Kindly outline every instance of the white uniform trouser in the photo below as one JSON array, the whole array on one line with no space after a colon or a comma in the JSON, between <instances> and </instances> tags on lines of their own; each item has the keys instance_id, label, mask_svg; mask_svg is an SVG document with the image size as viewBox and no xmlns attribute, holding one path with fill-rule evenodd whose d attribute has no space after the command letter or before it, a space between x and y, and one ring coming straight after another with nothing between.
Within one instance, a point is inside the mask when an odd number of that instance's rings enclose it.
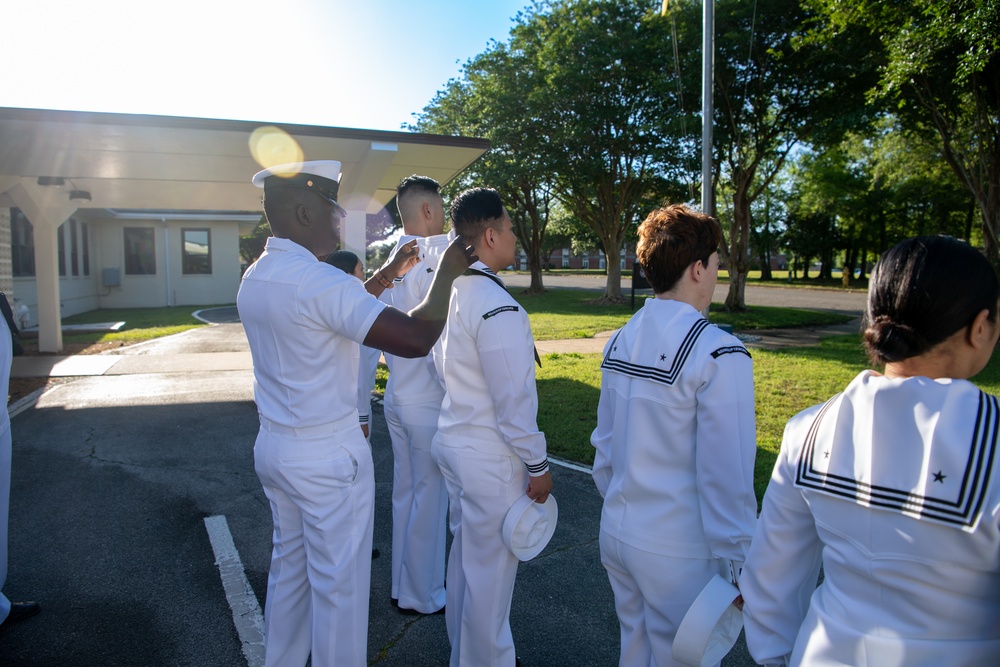
<instances>
[{"instance_id":1,"label":"white uniform trouser","mask_svg":"<svg viewBox=\"0 0 1000 667\"><path fill-rule=\"evenodd\" d=\"M367 643L374 495L374 475L371 454L354 415L327 426L290 430L263 420L254 449L255 467L272 510L274 526L273 547L265 609L266 666L303 666L311 652L313 667L359 667L367 664Z\"/></svg>"},{"instance_id":2,"label":"white uniform trouser","mask_svg":"<svg viewBox=\"0 0 1000 667\"><path fill-rule=\"evenodd\" d=\"M455 444L439 434L434 440L432 452L444 475L450 499L450 524L453 540L448 561L446 623L451 649L450 667L514 667L516 658L509 617L518 560L502 542L502 526L508 509L527 490L528 476L524 463L511 450L485 452L465 446L450 446Z\"/></svg>"},{"instance_id":3,"label":"white uniform trouser","mask_svg":"<svg viewBox=\"0 0 1000 667\"><path fill-rule=\"evenodd\" d=\"M720 561L676 558L641 550L624 543L602 530L599 538L602 563L607 571L615 599L615 605L620 624L621 638L620 667L683 667L683 663L675 662L672 657L672 643L678 627L691 605L714 575L721 573Z\"/></svg>"},{"instance_id":4,"label":"white uniform trouser","mask_svg":"<svg viewBox=\"0 0 1000 667\"><path fill-rule=\"evenodd\" d=\"M6 579L8 567L8 538L11 480L12 450L12 440L11 431L8 425L0 435L0 588L4 585ZM0 591L0 624L6 619L11 607L10 601Z\"/></svg>"},{"instance_id":5,"label":"white uniform trouser","mask_svg":"<svg viewBox=\"0 0 1000 667\"><path fill-rule=\"evenodd\" d=\"M445 606L445 570L448 493L439 467L431 455L431 444L437 429L440 402L397 406L387 401L384 406L386 422L391 436L394 460L392 502L392 577L391 596L398 600L399 607L432 614Z\"/></svg>"}]
</instances>

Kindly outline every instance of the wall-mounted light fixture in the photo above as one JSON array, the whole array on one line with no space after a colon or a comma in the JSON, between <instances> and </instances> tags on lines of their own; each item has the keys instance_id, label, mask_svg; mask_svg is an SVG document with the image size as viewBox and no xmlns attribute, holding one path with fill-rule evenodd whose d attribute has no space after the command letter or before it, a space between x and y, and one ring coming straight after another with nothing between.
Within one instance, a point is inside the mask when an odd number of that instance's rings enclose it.
<instances>
[{"instance_id":1,"label":"wall-mounted light fixture","mask_svg":"<svg viewBox=\"0 0 1000 667\"><path fill-rule=\"evenodd\" d=\"M53 186L60 187L65 184L65 179L61 177L54 177L42 176L37 178L37 184L40 186Z\"/></svg>"},{"instance_id":2,"label":"wall-mounted light fixture","mask_svg":"<svg viewBox=\"0 0 1000 667\"><path fill-rule=\"evenodd\" d=\"M92 200L90 191L81 190L74 190L70 192L69 198L71 202L88 202Z\"/></svg>"}]
</instances>

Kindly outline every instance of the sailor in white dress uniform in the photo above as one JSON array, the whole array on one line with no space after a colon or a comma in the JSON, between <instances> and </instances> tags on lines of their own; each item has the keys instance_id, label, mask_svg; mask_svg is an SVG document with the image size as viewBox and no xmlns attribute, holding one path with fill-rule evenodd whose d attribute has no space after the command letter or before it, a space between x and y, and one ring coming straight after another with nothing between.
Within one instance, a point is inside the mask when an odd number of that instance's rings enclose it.
<instances>
[{"instance_id":1,"label":"sailor in white dress uniform","mask_svg":"<svg viewBox=\"0 0 1000 667\"><path fill-rule=\"evenodd\" d=\"M996 459L1000 420L1000 402L965 379L986 365L998 336L996 275L981 254L955 239L933 237L908 240L884 254L872 278L865 340L874 361L886 364L885 375L864 370L838 395L793 417L788 423L742 580L747 645L756 662L769 665L974 666L1000 664L1000 466ZM825 580L816 588L821 563Z\"/></svg>"},{"instance_id":2,"label":"sailor in white dress uniform","mask_svg":"<svg viewBox=\"0 0 1000 667\"><path fill-rule=\"evenodd\" d=\"M504 544L501 530L508 510L523 494L544 503L553 485L548 466L544 434L537 429L534 344L526 314L493 273L513 262L516 243L512 225L496 191L478 188L463 193L451 204L454 230L474 246L482 259L454 284L449 310L450 325L434 349L434 362L447 389L432 450L445 478L450 498L450 527L454 537L448 562L446 622L451 649L450 667L513 667L516 659L509 617L518 559Z\"/></svg>"},{"instance_id":3,"label":"sailor in white dress uniform","mask_svg":"<svg viewBox=\"0 0 1000 667\"><path fill-rule=\"evenodd\" d=\"M740 340L710 324L699 312L708 307L716 281L718 258L716 250L721 234L717 221L679 205L653 211L640 228L637 255L656 293L606 345L602 366L602 384L597 426L591 438L596 450L592 476L604 500L601 520L600 551L614 594L621 631L620 666L673 665L672 645L677 629L692 603L716 573L736 583L757 520L753 476L756 449L752 359Z\"/></svg>"},{"instance_id":4,"label":"sailor in white dress uniform","mask_svg":"<svg viewBox=\"0 0 1000 667\"><path fill-rule=\"evenodd\" d=\"M401 609L427 614L439 611L445 604L445 577L448 494L440 469L431 456L431 444L436 431L444 391L430 356L412 359L386 354L389 371L384 403L385 418L390 433L393 452L391 596ZM408 311L425 299L441 256L454 236L442 234L445 215L437 181L415 174L403 180L397 188L397 202L405 233L392 252L411 240L418 244L421 262L415 269L395 280L392 289L384 292L381 298L399 310Z\"/></svg>"}]
</instances>

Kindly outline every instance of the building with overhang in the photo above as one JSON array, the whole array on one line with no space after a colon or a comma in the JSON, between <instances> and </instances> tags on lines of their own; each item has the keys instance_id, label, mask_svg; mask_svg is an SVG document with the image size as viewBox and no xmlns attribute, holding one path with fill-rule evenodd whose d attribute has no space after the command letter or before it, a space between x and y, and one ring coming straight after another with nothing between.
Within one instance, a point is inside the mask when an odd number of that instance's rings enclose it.
<instances>
[{"instance_id":1,"label":"building with overhang","mask_svg":"<svg viewBox=\"0 0 1000 667\"><path fill-rule=\"evenodd\" d=\"M62 349L61 317L100 308L205 305L234 302L241 274L239 237L252 231L261 219L261 190L251 185L251 177L264 166L305 160L336 159L343 163L339 198L348 215L341 226L342 246L365 257L367 215L378 213L393 197L399 180L416 172L447 184L489 148L487 140L411 133L197 118L6 108L0 108L0 288L23 304L38 327L39 351L56 353Z\"/></svg>"}]
</instances>

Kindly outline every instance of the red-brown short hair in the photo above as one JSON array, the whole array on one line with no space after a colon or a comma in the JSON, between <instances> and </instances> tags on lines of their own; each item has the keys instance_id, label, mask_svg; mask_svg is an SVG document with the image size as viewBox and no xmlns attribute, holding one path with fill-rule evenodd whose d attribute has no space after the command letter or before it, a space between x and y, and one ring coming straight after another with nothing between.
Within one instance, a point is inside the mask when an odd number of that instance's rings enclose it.
<instances>
[{"instance_id":1,"label":"red-brown short hair","mask_svg":"<svg viewBox=\"0 0 1000 667\"><path fill-rule=\"evenodd\" d=\"M697 260L707 266L712 253L717 251L722 240L721 227L715 218L693 210L682 204L664 206L650 213L638 229L639 239L636 252L637 258L646 278L657 294L669 291L677 284L686 269Z\"/></svg>"}]
</instances>

